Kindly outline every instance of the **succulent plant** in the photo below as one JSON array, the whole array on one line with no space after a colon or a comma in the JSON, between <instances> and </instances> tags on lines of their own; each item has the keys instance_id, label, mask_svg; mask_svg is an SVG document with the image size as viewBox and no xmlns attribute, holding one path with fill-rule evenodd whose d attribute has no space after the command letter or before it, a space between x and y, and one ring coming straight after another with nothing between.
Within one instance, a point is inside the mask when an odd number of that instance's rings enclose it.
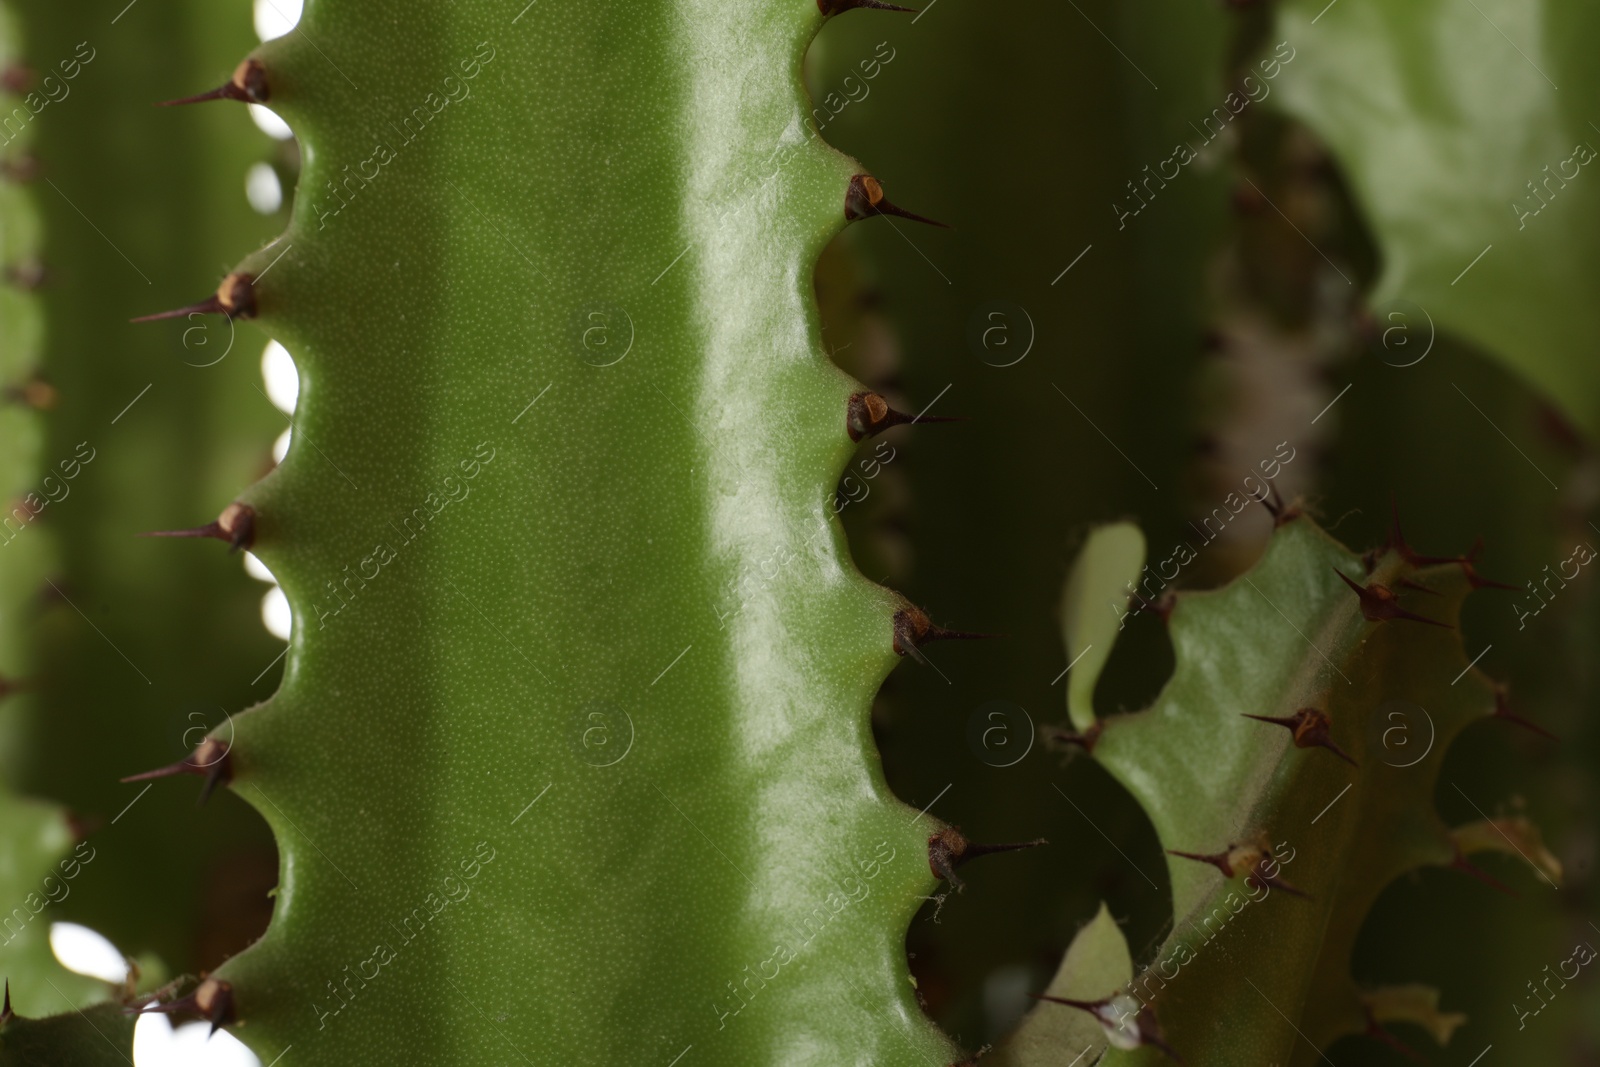
<instances>
[{"instance_id":1,"label":"succulent plant","mask_svg":"<svg viewBox=\"0 0 1600 1067\"><path fill-rule=\"evenodd\" d=\"M1473 916L1494 884L1562 880L1582 819L1564 819L1547 847L1531 816L1480 795L1472 739L1545 721L1476 666L1457 631L1489 596L1478 549L1424 557L1392 525L1383 548L1357 556L1268 486L1285 467L1375 512L1374 472L1424 477L1363 438L1346 457L1321 450L1366 428L1353 412L1406 411L1423 375L1373 388L1305 441L1284 441L1219 508L1274 531L1262 557L1221 589L1174 590L1241 571L1251 549L1152 553L1134 524L1083 525L1134 512L1162 539L1270 427L1221 395L1295 362L1297 414L1357 337L1364 208L1386 265L1374 300L1412 298L1552 395L1582 431L1594 431L1580 293L1589 255L1566 232L1516 253L1574 266L1557 284L1530 269L1492 298L1439 289L1432 274L1489 216L1442 234L1389 141L1363 131L1382 101L1399 101L1400 128L1485 150L1455 102L1479 91L1430 61L1430 87L1359 30L1379 24L1423 51L1449 35L1442 7L1396 16L1361 0L1237 12L1164 1L1158 16L1022 0L1005 16L954 1L913 14L873 0L568 5L476 0L375 11L341 0L311 0L294 32L248 50L241 6L95 4L90 11L18 0L32 57L70 55L87 73L28 138L64 179L57 198L0 188L7 264L37 258L40 219L65 277L42 294L0 292L8 385L25 400L41 359L67 402L47 423L20 405L0 410L7 484L29 486L55 451L134 416L96 455L105 487L0 565L0 676L46 680L0 736L16 785L92 815L142 803L141 822L92 837L94 888L63 909L186 976L112 990L57 968L38 929L3 962L20 998L0 1022L0 1063L123 1061L137 1010L198 1017L241 1038L266 1064L493 1063L836 1064L1315 1063L1350 1039L1445 1045L1466 1022L1450 982L1374 978L1361 946L1386 897L1430 867L1472 886L1449 914ZM968 694L1055 694L1064 679L1069 716L1022 772L995 765L945 803L937 783L970 766ZM249 948L250 909L216 904L219 841L249 826L238 798L259 812L280 850L270 923ZM3 796L0 889L20 893L65 859L81 826L59 807ZM197 338L255 349L257 328L292 352L301 382L287 457L264 462L272 416L238 358L183 368ZM1177 120L1208 114L1244 71L1261 71L1303 126L1262 105L1179 162L1182 180L1149 176ZM271 106L297 135L274 169L298 177L287 224L246 214L236 182L265 152L238 104ZM278 676L235 553L268 567L293 606L294 630ZM1569 920L1539 905L1481 939L1521 962ZM908 350L847 348L885 327L854 287L881 283ZM981 982L987 1036L1025 988L1041 1002L994 1048L969 1033ZM1210 375L1201 355L1262 322L1250 367ZM975 907L996 885L969 861L1018 849L1000 916ZM1384 73L1357 109L1341 98L1340 55ZM1067 671L1048 627L1067 541L1082 538L1061 609ZM1114 207L1086 232L1074 197L1045 195L1056 178ZM1199 469L1186 446L1210 421L1238 432ZM987 636L956 625L1012 632L1011 651L925 645ZM40 627L23 608L45 572L62 579ZM1542 298L1534 341L1511 330L1509 306ZM130 538L189 522L208 547ZM1030 948L1022 983L988 973L1016 945ZM1325 294L1324 240L1354 276ZM1483 403L1524 418L1529 399L1510 385ZM1552 539L1540 520L1513 554L1521 567ZM1308 131L1321 134L1354 190L1348 202ZM823 24L848 13L817 50L807 97L801 66ZM1031 363L993 350L994 314ZM1002 519L1011 553L973 559ZM137 127L164 147L133 154L119 131ZM908 99L958 122L906 121ZM1535 726L1518 755L1552 760ZM77 745L84 757L68 769L40 757ZM863 517L913 523L880 538ZM1148 711L1105 711L1152 692Z\"/></svg>"},{"instance_id":2,"label":"succulent plant","mask_svg":"<svg viewBox=\"0 0 1600 1067\"><path fill-rule=\"evenodd\" d=\"M1163 1054L1203 1063L1316 1062L1337 1037L1359 1033L1398 1044L1387 1023L1412 1022L1444 1044L1466 1017L1440 1009L1438 992L1416 984L1364 989L1350 975L1350 957L1367 912L1389 883L1418 866L1452 867L1498 886L1473 858L1486 850L1521 856L1548 885L1559 884L1563 870L1530 821L1520 817L1487 818L1451 828L1436 813L1432 801L1452 742L1469 724L1486 719L1529 726L1465 656L1455 627L1465 595L1488 582L1462 557L1424 557L1406 543L1396 521L1387 545L1362 557L1344 549L1308 520L1285 509L1268 552L1253 569L1221 590L1174 594L1163 579L1197 551L1187 543L1148 565L1142 536L1130 526L1109 526L1091 536L1068 585L1065 626L1068 655L1085 654L1069 691L1070 739L1116 776L1144 804L1167 850L1175 916L1170 936L1135 976L1125 947L1084 948L1093 965L1069 956L1048 995L1074 1001L1081 1017L1043 1003L1015 1038L1014 1061L1048 1063L1066 1043L1092 1044L1096 1028L1114 1048L1100 1063L1153 1062ZM1142 712L1100 718L1092 705L1095 681L1125 619L1105 610L1107 602L1160 612L1167 620L1178 664L1154 705ZM1121 941L1115 925L1097 921L1079 937Z\"/></svg>"}]
</instances>

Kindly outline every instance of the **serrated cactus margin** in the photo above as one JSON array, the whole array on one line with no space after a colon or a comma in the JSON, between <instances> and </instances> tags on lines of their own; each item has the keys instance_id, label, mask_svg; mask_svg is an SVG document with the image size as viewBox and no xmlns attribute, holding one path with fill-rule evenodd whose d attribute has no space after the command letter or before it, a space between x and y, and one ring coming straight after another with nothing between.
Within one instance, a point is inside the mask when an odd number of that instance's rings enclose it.
<instances>
[{"instance_id":1,"label":"serrated cactus margin","mask_svg":"<svg viewBox=\"0 0 1600 1067\"><path fill-rule=\"evenodd\" d=\"M1100 1025L1104 1064L1154 1063L1170 1056L1205 1064L1312 1063L1341 1035L1366 1034L1394 1045L1386 1022L1412 1021L1445 1043L1462 1018L1439 1009L1438 993L1418 987L1363 988L1350 977L1350 954L1372 903L1395 878L1420 866L1454 867L1491 881L1468 857L1486 849L1532 856L1537 878L1560 881L1560 864L1543 849L1533 825L1518 817L1449 828L1435 811L1433 798L1449 745L1469 724L1508 715L1499 688L1468 662L1455 627L1464 598L1483 581L1465 557L1423 557L1406 545L1396 522L1388 546L1360 557L1335 542L1308 518L1285 518L1257 566L1221 590L1164 594L1176 662L1174 674L1149 710L1096 719L1087 700L1094 678L1077 679L1069 737L1124 784L1144 806L1168 852L1175 921L1166 941L1132 978L1107 971L1097 978L1065 965L1047 993L1080 1005L1042 1004L1000 1055L1001 1063L1043 1063ZM1108 610L1104 620L1072 610L1076 595L1104 596L1109 583L1136 604L1151 597L1138 529L1122 524L1092 535L1081 557L1099 573L1076 571L1069 582L1068 653L1092 641L1113 642L1123 620ZM1091 929L1095 937L1121 936L1102 925Z\"/></svg>"},{"instance_id":2,"label":"serrated cactus margin","mask_svg":"<svg viewBox=\"0 0 1600 1067\"><path fill-rule=\"evenodd\" d=\"M861 387L827 363L810 286L817 255L849 219L898 211L861 167L809 137L799 61L824 16L810 0L775 0L734 17L716 3L407 6L380 19L343 0L311 0L296 32L259 48L220 96L265 100L296 128L305 163L289 232L243 262L197 310L254 319L293 353L302 379L293 442L283 465L240 497L252 548L281 582L297 619L279 692L238 719L225 777L274 827L283 857L273 922L262 940L199 984L179 1005L229 1026L268 1062L291 1048L297 1063L556 1061L574 1063L949 1063L961 1054L919 1013L900 938L933 881L927 839L939 825L895 800L881 778L866 720L871 697L889 670L921 641L952 634L854 570L829 499L861 426ZM728 587L747 591L737 613L719 610Z\"/></svg>"}]
</instances>

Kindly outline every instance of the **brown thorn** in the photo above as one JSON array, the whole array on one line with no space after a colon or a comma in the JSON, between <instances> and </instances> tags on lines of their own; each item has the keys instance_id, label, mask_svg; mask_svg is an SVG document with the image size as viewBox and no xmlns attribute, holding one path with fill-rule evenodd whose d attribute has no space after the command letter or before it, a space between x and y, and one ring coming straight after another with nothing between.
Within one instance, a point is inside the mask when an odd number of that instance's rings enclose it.
<instances>
[{"instance_id":1,"label":"brown thorn","mask_svg":"<svg viewBox=\"0 0 1600 1067\"><path fill-rule=\"evenodd\" d=\"M5 982L3 1006L0 1006L0 1027L4 1026L14 1018L15 1014L12 1008L9 990L9 979L7 978Z\"/></svg>"},{"instance_id":2,"label":"brown thorn","mask_svg":"<svg viewBox=\"0 0 1600 1067\"><path fill-rule=\"evenodd\" d=\"M1376 581L1364 587L1334 567L1336 574L1360 597L1360 609L1364 618L1375 622L1400 619L1424 623L1448 629L1455 629L1451 625L1416 614L1400 607L1392 590Z\"/></svg>"},{"instance_id":3,"label":"brown thorn","mask_svg":"<svg viewBox=\"0 0 1600 1067\"><path fill-rule=\"evenodd\" d=\"M1495 708L1492 717L1513 723L1533 732L1552 741L1560 741L1557 736L1510 709L1509 692L1505 685L1495 685Z\"/></svg>"},{"instance_id":4,"label":"brown thorn","mask_svg":"<svg viewBox=\"0 0 1600 1067\"><path fill-rule=\"evenodd\" d=\"M964 884L955 874L956 869L973 859L986 855L1019 850L1046 844L1046 840L1042 838L1027 842L985 845L969 842L957 827L947 827L934 833L928 838L929 868L936 877L948 882L959 892L964 891Z\"/></svg>"},{"instance_id":5,"label":"brown thorn","mask_svg":"<svg viewBox=\"0 0 1600 1067\"><path fill-rule=\"evenodd\" d=\"M1397 504L1393 493L1391 493L1391 523L1388 547L1394 550L1408 563L1416 567L1447 563L1462 563L1468 561L1463 557L1447 557L1427 556L1419 554L1407 543L1401 530Z\"/></svg>"},{"instance_id":6,"label":"brown thorn","mask_svg":"<svg viewBox=\"0 0 1600 1067\"><path fill-rule=\"evenodd\" d=\"M1250 495L1264 506L1273 517L1275 530L1302 516L1303 510L1299 501L1286 504L1275 483L1269 483L1270 492L1263 492L1260 496Z\"/></svg>"},{"instance_id":7,"label":"brown thorn","mask_svg":"<svg viewBox=\"0 0 1600 1067\"><path fill-rule=\"evenodd\" d=\"M846 422L847 433L852 441L858 441L877 434L895 426L916 423L943 423L965 421L962 417L946 416L912 416L891 408L883 395L874 392L864 391L853 394L847 401Z\"/></svg>"},{"instance_id":8,"label":"brown thorn","mask_svg":"<svg viewBox=\"0 0 1600 1067\"><path fill-rule=\"evenodd\" d=\"M1292 732L1294 745L1299 748L1320 747L1327 749L1351 765L1358 767L1358 763L1331 740L1331 720L1325 713L1316 708L1306 707L1296 711L1293 716L1283 717L1264 716L1242 713L1244 717L1258 721L1284 726Z\"/></svg>"},{"instance_id":9,"label":"brown thorn","mask_svg":"<svg viewBox=\"0 0 1600 1067\"><path fill-rule=\"evenodd\" d=\"M37 688L37 682L22 680L13 680L0 676L0 701L14 694L29 691Z\"/></svg>"},{"instance_id":10,"label":"brown thorn","mask_svg":"<svg viewBox=\"0 0 1600 1067\"><path fill-rule=\"evenodd\" d=\"M0 73L0 89L8 93L19 95L26 94L35 84L35 74L33 69L24 64L12 64L5 67Z\"/></svg>"},{"instance_id":11,"label":"brown thorn","mask_svg":"<svg viewBox=\"0 0 1600 1067\"><path fill-rule=\"evenodd\" d=\"M1408 1046L1380 1024L1369 1006L1363 1005L1363 1012L1366 1018L1366 1026L1365 1035L1387 1045L1414 1062L1421 1063L1428 1062L1423 1056Z\"/></svg>"},{"instance_id":12,"label":"brown thorn","mask_svg":"<svg viewBox=\"0 0 1600 1067\"><path fill-rule=\"evenodd\" d=\"M1475 565L1483 547L1483 539L1479 538L1463 559L1459 561L1462 570L1472 588L1477 589L1487 587L1521 592L1518 587L1505 583L1484 578L1476 572Z\"/></svg>"},{"instance_id":13,"label":"brown thorn","mask_svg":"<svg viewBox=\"0 0 1600 1067\"><path fill-rule=\"evenodd\" d=\"M80 842L87 840L88 836L106 825L103 816L95 815L83 815L69 809L64 813L69 830L74 840Z\"/></svg>"},{"instance_id":14,"label":"brown thorn","mask_svg":"<svg viewBox=\"0 0 1600 1067\"><path fill-rule=\"evenodd\" d=\"M128 1014L159 1014L192 1013L211 1022L211 1035L223 1026L237 1022L236 1006L231 983L209 977L201 981L193 993L166 1003L157 1003L123 1010Z\"/></svg>"},{"instance_id":15,"label":"brown thorn","mask_svg":"<svg viewBox=\"0 0 1600 1067\"><path fill-rule=\"evenodd\" d=\"M926 663L926 659L918 651L923 644L939 640L980 640L992 638L996 635L950 630L932 623L926 613L916 607L908 606L894 613L893 620L893 647L895 652L903 656L909 655L920 662Z\"/></svg>"},{"instance_id":16,"label":"brown thorn","mask_svg":"<svg viewBox=\"0 0 1600 1067\"><path fill-rule=\"evenodd\" d=\"M947 224L907 211L895 205L884 197L881 184L876 178L867 174L857 174L850 179L845 202L845 217L847 221L856 221L875 215L891 215L947 229L951 228Z\"/></svg>"},{"instance_id":17,"label":"brown thorn","mask_svg":"<svg viewBox=\"0 0 1600 1067\"><path fill-rule=\"evenodd\" d=\"M1105 728L1105 720L1096 719L1083 733L1064 729L1051 731L1046 737L1057 744L1081 747L1086 754L1091 754Z\"/></svg>"},{"instance_id":18,"label":"brown thorn","mask_svg":"<svg viewBox=\"0 0 1600 1067\"><path fill-rule=\"evenodd\" d=\"M201 302L176 309L130 319L134 324L181 318L196 314L221 314L234 319L251 319L257 315L253 276L240 272L235 272L225 277L214 295Z\"/></svg>"},{"instance_id":19,"label":"brown thorn","mask_svg":"<svg viewBox=\"0 0 1600 1067\"><path fill-rule=\"evenodd\" d=\"M1309 899L1309 894L1276 876L1267 873L1266 864L1272 859L1269 849L1263 844L1230 844L1225 851L1214 854L1201 854L1169 849L1165 850L1171 855L1209 864L1229 879L1245 873L1246 881L1253 878L1270 887L1298 897Z\"/></svg>"},{"instance_id":20,"label":"brown thorn","mask_svg":"<svg viewBox=\"0 0 1600 1067\"><path fill-rule=\"evenodd\" d=\"M1168 589L1159 594L1154 600L1150 600L1136 593L1134 595L1137 604L1134 610L1138 612L1154 614L1160 618L1164 624L1169 623L1178 601L1177 593L1173 590Z\"/></svg>"},{"instance_id":21,"label":"brown thorn","mask_svg":"<svg viewBox=\"0 0 1600 1067\"><path fill-rule=\"evenodd\" d=\"M18 289L27 292L36 291L44 285L50 277L42 263L36 259L32 259L8 266L4 270L4 279Z\"/></svg>"},{"instance_id":22,"label":"brown thorn","mask_svg":"<svg viewBox=\"0 0 1600 1067\"><path fill-rule=\"evenodd\" d=\"M219 299L214 296L204 301L170 310L133 318L128 321L137 324L181 318L196 314L225 314Z\"/></svg>"},{"instance_id":23,"label":"brown thorn","mask_svg":"<svg viewBox=\"0 0 1600 1067\"><path fill-rule=\"evenodd\" d=\"M39 377L35 377L25 382L4 387L3 392L5 399L25 405L37 411L49 411L55 408L59 399L59 393L52 384Z\"/></svg>"},{"instance_id":24,"label":"brown thorn","mask_svg":"<svg viewBox=\"0 0 1600 1067\"><path fill-rule=\"evenodd\" d=\"M1123 1029L1126 1023L1126 1012L1117 1008L1115 996L1092 1002L1041 994L1029 994L1030 997L1040 1001L1065 1005L1091 1014L1107 1032ZM1153 1010L1141 1002L1133 1021L1138 1045L1148 1044L1158 1049L1179 1064L1185 1062L1166 1041Z\"/></svg>"},{"instance_id":25,"label":"brown thorn","mask_svg":"<svg viewBox=\"0 0 1600 1067\"><path fill-rule=\"evenodd\" d=\"M265 104L270 98L270 91L266 79L265 69L258 59L250 58L242 62L236 69L229 82L212 90L183 98L160 102L155 106L166 107L184 105L220 99L226 99L246 103Z\"/></svg>"},{"instance_id":26,"label":"brown thorn","mask_svg":"<svg viewBox=\"0 0 1600 1067\"><path fill-rule=\"evenodd\" d=\"M1233 877L1234 872L1228 861L1228 853L1210 854L1200 854L1170 849L1165 849L1168 854L1208 864L1218 869L1226 879Z\"/></svg>"},{"instance_id":27,"label":"brown thorn","mask_svg":"<svg viewBox=\"0 0 1600 1067\"><path fill-rule=\"evenodd\" d=\"M0 172L9 180L20 183L31 182L39 176L40 168L37 158L31 155L19 155L12 158L0 161Z\"/></svg>"},{"instance_id":28,"label":"brown thorn","mask_svg":"<svg viewBox=\"0 0 1600 1067\"><path fill-rule=\"evenodd\" d=\"M850 10L861 8L909 13L916 13L920 10L887 3L882 0L818 0L818 6L823 15L829 17Z\"/></svg>"},{"instance_id":29,"label":"brown thorn","mask_svg":"<svg viewBox=\"0 0 1600 1067\"><path fill-rule=\"evenodd\" d=\"M1401 577L1396 584L1400 587L1430 595L1440 596L1439 592L1409 578Z\"/></svg>"},{"instance_id":30,"label":"brown thorn","mask_svg":"<svg viewBox=\"0 0 1600 1067\"><path fill-rule=\"evenodd\" d=\"M166 531L149 531L137 535L144 537L192 538L214 538L229 544L231 552L250 549L254 542L255 511L249 505L233 502L226 507L216 521L198 527Z\"/></svg>"},{"instance_id":31,"label":"brown thorn","mask_svg":"<svg viewBox=\"0 0 1600 1067\"><path fill-rule=\"evenodd\" d=\"M1470 875L1491 888L1499 891L1515 899L1520 899L1520 894L1509 886L1490 875L1485 871L1469 861L1458 849L1450 866Z\"/></svg>"},{"instance_id":32,"label":"brown thorn","mask_svg":"<svg viewBox=\"0 0 1600 1067\"><path fill-rule=\"evenodd\" d=\"M229 745L215 738L207 738L185 759L157 769L121 778L123 783L151 780L186 774L201 776L206 780L199 799L202 805L211 795L219 784L223 785L230 784L233 778Z\"/></svg>"}]
</instances>

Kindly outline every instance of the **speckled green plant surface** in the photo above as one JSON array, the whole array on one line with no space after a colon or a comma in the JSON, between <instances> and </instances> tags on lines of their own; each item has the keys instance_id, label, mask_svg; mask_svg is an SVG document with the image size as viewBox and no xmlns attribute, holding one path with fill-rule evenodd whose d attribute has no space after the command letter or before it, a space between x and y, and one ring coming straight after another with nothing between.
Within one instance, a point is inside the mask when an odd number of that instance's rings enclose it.
<instances>
[{"instance_id":1,"label":"speckled green plant surface","mask_svg":"<svg viewBox=\"0 0 1600 1067\"><path fill-rule=\"evenodd\" d=\"M14 553L42 534L58 546L55 560L28 571L31 631L39 647L36 695L23 761L29 791L65 802L87 828L97 854L55 916L88 924L130 953L156 952L175 973L214 965L258 933L266 915L258 902L272 883L271 844L253 814L230 797L201 811L192 788L151 789L117 780L181 758L225 713L269 692L274 675L260 676L282 649L259 625L260 586L218 544L141 539L141 532L192 526L215 516L237 486L270 465L270 443L285 421L254 388L264 339L246 324L190 321L138 328L126 321L214 283L217 267L282 226L253 212L243 196L245 169L272 149L242 110L165 110L151 105L229 72L218 51L252 44L248 9L206 4L16 2L29 67L51 99L26 126L37 175L27 188L42 217L42 370L59 395L40 446L40 464L57 478L29 488L54 498L2 553Z\"/></svg>"},{"instance_id":2,"label":"speckled green plant surface","mask_svg":"<svg viewBox=\"0 0 1600 1067\"><path fill-rule=\"evenodd\" d=\"M116 1067L130 1063L125 1050L131 1048L135 1019L115 1004L101 1004L79 1012L39 1019L30 1019L19 1016L0 1024L0 1065L7 1067Z\"/></svg>"},{"instance_id":3,"label":"speckled green plant surface","mask_svg":"<svg viewBox=\"0 0 1600 1067\"><path fill-rule=\"evenodd\" d=\"M1099 719L1088 699L1072 700L1070 719L1093 753L1143 804L1168 851L1175 923L1167 940L1130 982L1125 958L1103 949L1098 971L1069 956L1050 994L1097 1002L1123 994L1105 1031L1115 1046L1099 1063L1159 1062L1158 1040L1187 1061L1210 1064L1314 1063L1337 1037L1396 1022L1414 1022L1444 1044L1462 1020L1423 987L1360 988L1349 974L1351 948L1373 902L1392 880L1419 866L1460 866L1478 851L1522 851L1537 867L1537 877L1559 882L1562 869L1526 819L1447 827L1432 800L1452 741L1467 725L1496 713L1492 685L1468 663L1453 627L1470 584L1458 563L1417 566L1394 546L1365 559L1344 549L1304 517L1282 525L1261 561L1238 580L1213 592L1179 594L1169 617L1177 667L1155 704L1141 712ZM1109 588L1142 575L1142 539L1135 527L1107 526L1092 536L1068 597L1103 599ZM1001 1062L1054 1063L1064 1047L1094 1044L1094 1023L1079 1009L1045 1002L1000 1053ZM1108 612L1066 626L1068 653L1116 638L1116 618ZM1298 731L1246 716L1292 717L1322 715ZM1222 858L1242 846L1259 850L1224 860L1231 872L1175 852ZM1115 928L1097 922L1079 940L1121 939ZM1360 598L1345 578L1368 590Z\"/></svg>"},{"instance_id":4,"label":"speckled green plant surface","mask_svg":"<svg viewBox=\"0 0 1600 1067\"><path fill-rule=\"evenodd\" d=\"M847 189L861 167L806 136L799 58L822 20L812 0L765 3L735 19L714 3L402 6L378 21L357 4L313 0L297 32L258 50L273 105L295 127L306 160L292 226L280 241L244 259L261 325L295 354L302 388L294 441L280 470L240 497L256 511L255 548L290 595L297 621L280 691L234 722L233 787L273 825L284 857L272 924L262 940L216 973L231 985L237 1034L269 1061L285 1051L298 1063L483 1062L925 1063L958 1055L918 1013L899 943L905 922L929 887L926 820L888 795L865 720L871 695L893 664L895 596L854 572L827 501L851 446L844 419L854 385L825 361L810 286L820 247L844 225Z\"/></svg>"},{"instance_id":5,"label":"speckled green plant surface","mask_svg":"<svg viewBox=\"0 0 1600 1067\"><path fill-rule=\"evenodd\" d=\"M1589 55L1600 26L1594 6L1572 0L1487 0L1462 8L1444 0L1398 5L1372 0L1346 0L1329 9L1320 0L1290 0L1278 9L1279 32L1301 44L1303 55L1286 74L1279 103L1308 123L1332 147L1371 226L1383 256L1384 272L1372 297L1382 318L1396 312L1415 321L1424 314L1503 360L1534 382L1591 438L1600 433L1600 365L1590 356L1600 339L1592 293L1600 273L1600 255L1589 236L1600 222L1600 185L1591 173L1600 139L1594 125L1600 91Z\"/></svg>"}]
</instances>

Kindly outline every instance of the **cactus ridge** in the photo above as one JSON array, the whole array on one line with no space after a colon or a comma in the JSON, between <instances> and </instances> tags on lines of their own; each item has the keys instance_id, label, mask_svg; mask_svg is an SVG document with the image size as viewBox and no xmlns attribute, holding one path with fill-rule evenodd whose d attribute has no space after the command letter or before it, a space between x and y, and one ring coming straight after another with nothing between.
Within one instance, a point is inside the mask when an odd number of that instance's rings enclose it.
<instances>
[{"instance_id":1,"label":"cactus ridge","mask_svg":"<svg viewBox=\"0 0 1600 1067\"><path fill-rule=\"evenodd\" d=\"M237 717L224 781L264 815L281 844L281 879L268 932L175 1005L228 1026L268 1062L292 1046L298 1062L629 1062L950 1063L959 1053L918 1011L900 939L932 882L924 818L889 794L871 744L867 707L887 672L921 640L963 634L928 625L903 635L906 603L853 568L829 497L857 436L900 419L862 403L864 389L826 361L810 279L819 252L850 218L898 212L861 167L809 136L799 62L825 14L798 3L764 5L735 19L711 2L510 7L478 0L376 20L345 0L310 0L297 32L260 47L216 98L266 98L297 132L305 159L289 231L245 260L195 310L251 318L292 352L302 379L291 447L282 465L242 495L253 550L280 581L296 614L282 685L269 700ZM238 540L223 520L187 533ZM728 587L744 593L737 612L718 611Z\"/></svg>"},{"instance_id":2,"label":"cactus ridge","mask_svg":"<svg viewBox=\"0 0 1600 1067\"><path fill-rule=\"evenodd\" d=\"M1154 1063L1168 1056L1205 1064L1312 1063L1340 1036L1363 1033L1396 1044L1385 1022L1414 1022L1445 1043L1462 1017L1438 1011L1438 993L1418 986L1364 988L1350 977L1350 955L1368 911L1384 887L1408 871L1430 864L1488 878L1468 857L1483 851L1522 853L1540 879L1558 883L1561 870L1528 820L1501 818L1450 828L1432 802L1447 751L1462 729L1496 715L1498 687L1468 662L1454 624L1474 584L1463 559L1419 559L1395 530L1388 547L1364 557L1354 555L1303 516L1278 527L1261 561L1239 579L1214 591L1176 593L1167 622L1176 658L1173 674L1150 709L1101 719L1092 710L1093 683L1110 650L1105 647L1070 687L1073 737L1094 736L1091 755L1139 799L1167 850L1174 919L1166 941L1135 973L1115 923L1105 917L1087 925L1045 995L1077 1001L1080 1009L1040 1004L1001 1054L1002 1062L1045 1063L1067 1046L1111 1046L1099 1063ZM1113 643L1124 620L1104 605L1141 596L1145 546L1136 528L1122 523L1093 533L1069 581L1066 632L1069 659L1091 644ZM1429 619L1395 609L1396 601L1427 606Z\"/></svg>"}]
</instances>

